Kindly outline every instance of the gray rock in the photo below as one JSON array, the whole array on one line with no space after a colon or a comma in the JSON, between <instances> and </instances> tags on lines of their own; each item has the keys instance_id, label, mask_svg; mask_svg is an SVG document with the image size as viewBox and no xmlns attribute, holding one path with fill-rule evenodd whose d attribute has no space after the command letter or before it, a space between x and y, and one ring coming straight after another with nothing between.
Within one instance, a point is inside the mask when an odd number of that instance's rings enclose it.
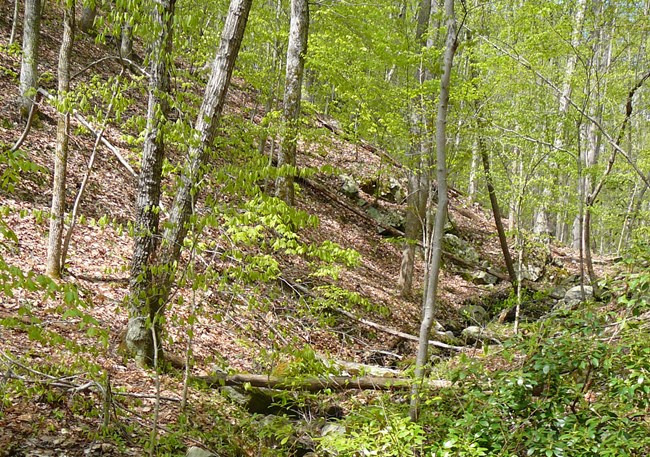
<instances>
[{"instance_id":1,"label":"gray rock","mask_svg":"<svg viewBox=\"0 0 650 457\"><path fill-rule=\"evenodd\" d=\"M539 280L543 277L545 270L545 265L541 265L531 264L524 263L521 272L522 278L535 282ZM516 272L519 267L518 263L515 263L514 267Z\"/></svg>"},{"instance_id":2,"label":"gray rock","mask_svg":"<svg viewBox=\"0 0 650 457\"><path fill-rule=\"evenodd\" d=\"M400 214L394 212L384 211L373 206L368 206L366 209L367 214L373 219L383 226L389 226L400 230L403 226L404 222L404 217ZM386 235L390 233L384 228L378 225L377 232L382 235Z\"/></svg>"},{"instance_id":3,"label":"gray rock","mask_svg":"<svg viewBox=\"0 0 650 457\"><path fill-rule=\"evenodd\" d=\"M243 408L246 408L251 400L251 396L243 393L238 389L234 387L230 386L225 386L220 389L222 394L229 400L233 403Z\"/></svg>"},{"instance_id":4,"label":"gray rock","mask_svg":"<svg viewBox=\"0 0 650 457\"><path fill-rule=\"evenodd\" d=\"M468 273L468 279L473 283L479 285L493 285L498 282L498 278L495 276L483 270Z\"/></svg>"},{"instance_id":5,"label":"gray rock","mask_svg":"<svg viewBox=\"0 0 650 457\"><path fill-rule=\"evenodd\" d=\"M346 430L345 426L339 424L333 423L327 423L326 425L322 427L321 432L321 436L324 436L330 434L345 435L346 431Z\"/></svg>"},{"instance_id":6,"label":"gray rock","mask_svg":"<svg viewBox=\"0 0 650 457\"><path fill-rule=\"evenodd\" d=\"M474 264L478 264L480 260L480 256L478 252L471 244L455 235L447 232L443 237L443 248L449 251L457 257Z\"/></svg>"},{"instance_id":7,"label":"gray rock","mask_svg":"<svg viewBox=\"0 0 650 457\"><path fill-rule=\"evenodd\" d=\"M475 324L482 325L486 324L489 320L489 316L486 310L482 306L478 305L467 305L460 308L460 313L470 322Z\"/></svg>"},{"instance_id":8,"label":"gray rock","mask_svg":"<svg viewBox=\"0 0 650 457\"><path fill-rule=\"evenodd\" d=\"M356 199L359 195L359 186L356 180L352 176L345 174L338 176L342 183L340 189L343 194L351 198Z\"/></svg>"},{"instance_id":9,"label":"gray rock","mask_svg":"<svg viewBox=\"0 0 650 457\"><path fill-rule=\"evenodd\" d=\"M564 299L567 303L573 301L578 300L580 303L583 299L582 290L580 285L573 287L566 292L564 296ZM593 287L584 285L584 298L587 300L593 299L594 294Z\"/></svg>"},{"instance_id":10,"label":"gray rock","mask_svg":"<svg viewBox=\"0 0 650 457\"><path fill-rule=\"evenodd\" d=\"M193 447L188 448L186 456L189 457L217 457L217 455L198 447L195 446L191 446Z\"/></svg>"},{"instance_id":11,"label":"gray rock","mask_svg":"<svg viewBox=\"0 0 650 457\"><path fill-rule=\"evenodd\" d=\"M469 326L462 331L461 335L467 343L471 343L482 342L482 343L493 342L499 344L501 343L494 335L493 333L481 327L477 326Z\"/></svg>"}]
</instances>

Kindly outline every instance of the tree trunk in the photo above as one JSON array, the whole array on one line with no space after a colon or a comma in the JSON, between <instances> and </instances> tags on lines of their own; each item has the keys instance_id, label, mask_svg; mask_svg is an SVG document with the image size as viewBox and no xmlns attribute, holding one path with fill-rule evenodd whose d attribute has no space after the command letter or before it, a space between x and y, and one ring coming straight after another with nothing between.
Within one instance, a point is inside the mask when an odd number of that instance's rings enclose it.
<instances>
[{"instance_id":1,"label":"tree trunk","mask_svg":"<svg viewBox=\"0 0 650 457\"><path fill-rule=\"evenodd\" d=\"M279 172L276 182L276 195L290 205L294 205L294 178L296 163L296 148L300 111L305 57L307 50L309 22L309 8L307 0L291 0L291 15L286 68L285 89L283 103L283 117L284 131L279 150L277 165ZM288 166L286 170L282 170L282 166Z\"/></svg>"},{"instance_id":2,"label":"tree trunk","mask_svg":"<svg viewBox=\"0 0 650 457\"><path fill-rule=\"evenodd\" d=\"M96 16L97 8L97 4L91 5L84 5L82 8L79 23L79 30L86 34L90 34L93 30L94 26L94 21Z\"/></svg>"},{"instance_id":3,"label":"tree trunk","mask_svg":"<svg viewBox=\"0 0 650 457\"><path fill-rule=\"evenodd\" d=\"M430 249L431 253L425 288L426 294L423 301L423 311L415 370L415 382L411 391L410 416L413 421L418 420L420 387L424 380L424 369L428 359L428 345L429 335L433 322L433 316L436 300L438 281L441 262L444 227L447 219L448 197L446 158L446 130L449 96L449 88L454 55L458 44L457 39L456 21L454 11L454 0L445 0L445 17L447 28L447 36L442 70L436 127L436 153L437 165L436 170L438 202L435 220L434 233L431 239Z\"/></svg>"},{"instance_id":4,"label":"tree trunk","mask_svg":"<svg viewBox=\"0 0 650 457\"><path fill-rule=\"evenodd\" d=\"M129 303L129 320L126 341L127 346L139 365L153 365L154 348L152 335L149 327L153 322L158 328L161 316L157 315L158 303L151 303L158 298L152 290L152 273L150 269L157 246L159 222L162 167L164 156L164 125L169 112L170 70L169 65L173 40L173 22L176 0L161 0L154 9L153 13L158 29L158 34L152 47L150 70L149 94L146 131L136 201L136 213L133 256L131 261ZM156 341L161 341L159 333Z\"/></svg>"},{"instance_id":5,"label":"tree trunk","mask_svg":"<svg viewBox=\"0 0 650 457\"><path fill-rule=\"evenodd\" d=\"M19 110L22 119L27 119L32 106L35 93L31 93L37 89L38 79L38 54L40 30L41 8L41 0L26 0L25 4L22 48L23 52L21 65Z\"/></svg>"},{"instance_id":6,"label":"tree trunk","mask_svg":"<svg viewBox=\"0 0 650 457\"><path fill-rule=\"evenodd\" d=\"M17 28L19 14L20 0L14 0L14 9L12 19L12 25L8 45L12 45L15 40L15 39Z\"/></svg>"},{"instance_id":7,"label":"tree trunk","mask_svg":"<svg viewBox=\"0 0 650 457\"><path fill-rule=\"evenodd\" d=\"M60 49L58 65L58 94L59 110L57 128L57 139L54 160L54 174L50 221L50 227L46 267L46 275L56 279L60 278L62 269L61 260L62 237L64 225L66 186L66 176L68 145L68 139L70 128L70 112L65 103L70 87L70 66L74 37L75 6L74 1L64 10L63 32L62 43Z\"/></svg>"},{"instance_id":8,"label":"tree trunk","mask_svg":"<svg viewBox=\"0 0 650 457\"><path fill-rule=\"evenodd\" d=\"M252 0L231 0L228 15L225 22L218 51L212 65L212 71L195 126L197 141L190 147L187 161L181 173L180 183L171 208L169 219L162 237L162 243L155 257L149 255L148 262L156 264L144 268L153 275L144 294L146 302L139 301L140 307L132 309L127 338L132 340L130 344L137 348L140 360L145 363L152 363L154 334L145 327L152 322L159 323L164 314L164 308L169 296L175 275L175 264L179 259L182 245L188 230L188 223L201 179L208 149L212 143L224 105L235 61L238 54L251 6ZM162 328L156 327L156 341L161 341L159 333Z\"/></svg>"},{"instance_id":9,"label":"tree trunk","mask_svg":"<svg viewBox=\"0 0 650 457\"><path fill-rule=\"evenodd\" d=\"M405 237L399 274L398 285L402 297L410 296L412 288L414 267L417 242L421 241L423 230L423 225L426 218L426 206L429 194L429 143L424 139L426 122L425 107L421 95L411 99L410 134L410 156L413 160L407 167L407 210L405 216ZM420 51L426 45L425 34L429 25L432 7L431 0L421 0L418 11L415 41ZM416 84L421 85L431 77L430 72L425 71L424 65L418 65L415 74Z\"/></svg>"},{"instance_id":10,"label":"tree trunk","mask_svg":"<svg viewBox=\"0 0 650 457\"><path fill-rule=\"evenodd\" d=\"M485 175L487 189L489 194L493 214L501 248L503 254L506 267L510 280L513 285L517 285L518 279L514 269L513 262L510 253L505 232L503 225L502 218L493 182L490 166L489 155L482 138L479 133L478 146L482 161ZM482 122L479 120L479 132L483 129Z\"/></svg>"}]
</instances>

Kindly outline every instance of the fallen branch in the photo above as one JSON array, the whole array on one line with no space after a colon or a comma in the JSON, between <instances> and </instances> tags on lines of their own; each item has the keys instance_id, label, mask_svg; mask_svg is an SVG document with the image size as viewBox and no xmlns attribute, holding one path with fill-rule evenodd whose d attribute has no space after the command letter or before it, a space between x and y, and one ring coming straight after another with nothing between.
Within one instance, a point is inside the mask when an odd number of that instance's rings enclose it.
<instances>
[{"instance_id":1,"label":"fallen branch","mask_svg":"<svg viewBox=\"0 0 650 457\"><path fill-rule=\"evenodd\" d=\"M135 179L138 176L126 159L122 155L118 149L108 141L105 137L100 135L83 116L73 111L73 116L86 128L97 138L99 137L102 144L114 154L118 160L127 170ZM46 98L50 100L54 100L54 97L45 90L43 88L39 88L37 92L43 94Z\"/></svg>"},{"instance_id":2,"label":"fallen branch","mask_svg":"<svg viewBox=\"0 0 650 457\"><path fill-rule=\"evenodd\" d=\"M418 337L362 318L357 317L352 313L339 307L330 306L329 309L337 313L345 316L368 327L370 327L383 332L409 340L417 342L419 341ZM307 288L299 284L282 277L279 279L288 285L293 290L304 294L314 299L320 298ZM458 346L451 345L435 340L430 340L429 344L433 346L456 351L463 351L465 348Z\"/></svg>"},{"instance_id":3,"label":"fallen branch","mask_svg":"<svg viewBox=\"0 0 650 457\"><path fill-rule=\"evenodd\" d=\"M291 378L253 374L236 374L234 375L217 375L192 377L192 380L202 382L211 387L236 386L249 385L255 387L266 388L278 390L296 390L308 392L319 392L325 390L332 390L336 391L349 390L409 390L413 380L402 378L388 378L371 376L359 377L337 376L308 378L304 379ZM446 380L430 380L425 383L432 388L443 388L450 387L452 383Z\"/></svg>"},{"instance_id":4,"label":"fallen branch","mask_svg":"<svg viewBox=\"0 0 650 457\"><path fill-rule=\"evenodd\" d=\"M9 151L10 153L14 153L20 148L27 137L31 128L33 121L34 116L37 110L37 105L39 101L39 94L37 93L35 98L33 101L29 112L27 121L23 132L20 137Z\"/></svg>"}]
</instances>

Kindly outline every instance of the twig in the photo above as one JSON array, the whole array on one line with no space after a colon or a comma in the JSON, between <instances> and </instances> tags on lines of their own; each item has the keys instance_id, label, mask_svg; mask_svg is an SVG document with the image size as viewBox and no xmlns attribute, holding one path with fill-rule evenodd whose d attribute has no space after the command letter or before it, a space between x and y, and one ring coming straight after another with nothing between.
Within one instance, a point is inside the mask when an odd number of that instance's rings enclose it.
<instances>
[{"instance_id":1,"label":"twig","mask_svg":"<svg viewBox=\"0 0 650 457\"><path fill-rule=\"evenodd\" d=\"M140 73L141 77L142 76L150 77L149 73L143 68L139 66L133 61L124 57L111 55L99 59L89 64L85 67L75 73L71 77L71 81L89 69L98 64L107 60L118 60L126 62L132 70L135 69L135 72Z\"/></svg>"},{"instance_id":2,"label":"twig","mask_svg":"<svg viewBox=\"0 0 650 457\"><path fill-rule=\"evenodd\" d=\"M27 137L32 125L34 116L36 111L36 108L40 98L38 92L37 92L30 109L28 117L25 128L22 133L20 137L9 151L10 153L14 153L20 148ZM15 2L18 3L18 0Z\"/></svg>"}]
</instances>

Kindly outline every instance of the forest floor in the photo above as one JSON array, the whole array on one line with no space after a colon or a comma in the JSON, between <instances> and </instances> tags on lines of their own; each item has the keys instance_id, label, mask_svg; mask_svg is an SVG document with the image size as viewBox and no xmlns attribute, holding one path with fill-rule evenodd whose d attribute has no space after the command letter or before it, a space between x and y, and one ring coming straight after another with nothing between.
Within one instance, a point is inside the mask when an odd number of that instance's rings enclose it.
<instances>
[{"instance_id":1,"label":"forest floor","mask_svg":"<svg viewBox=\"0 0 650 457\"><path fill-rule=\"evenodd\" d=\"M0 405L0 455L142 455L153 418L156 377L119 356L119 335L127 320L125 300L132 239L124 228L134 215L135 179L111 152L101 146L80 211L85 218L74 230L63 283L75 284L87 308L83 309L109 337L106 345L89 332L79 316L62 316L62 297L43 299L42 294L21 289L0 299L0 345L0 388L13 374L22 378L27 392L5 392ZM216 367L234 371L265 374L276 371L287 353L271 355L282 346L309 345L316 352L338 360L376 364L377 354L391 354L407 368L415 353L415 343L368 327L359 321L342 317L323 319L291 290L275 282L231 291L210 290L201 296L202 310L194 327L191 375L211 374ZM353 309L356 316L417 336L421 307L417 292L411 299L400 298L397 281L401 257L400 244L378 234L376 223L362 218L318 189L303 185L296 207L318 217L321 224L302 233L311 242L332 241L357 251L362 259L359 266L342 272L339 281L328 282L366 299L370 307ZM56 111L46 100L40 100L39 117L21 148L27 158L48 171L22 173L14 188L0 191L3 219L19 239L17 246L2 251L6 263L29 273L44 274L51 189L51 173L56 134ZM388 174L400 176L401 171L380 153L335 135L314 118L310 123L311 133L320 138L316 145L302 141L299 150L299 165L317 167L327 164L355 177L360 182ZM509 285L503 281L495 286L474 284L448 263L441 275L436 319L446 330L460 331L466 319L459 310L468 303L479 304L507 298ZM7 2L0 6L0 143L5 151L23 133L15 102L18 93L19 53L7 46L11 13ZM457 236L471 245L491 268L504 272L494 225L489 212L454 191L449 211ZM224 417L235 407L213 392L191 387L188 402L194 427L205 430L215 427L214 410ZM88 373L88 358L109 378L123 424L112 438L100 439L101 417L89 412L103 409L96 373ZM58 17L48 4L42 29L41 64L42 85L53 90L60 36ZM75 129L70 139L68 170L68 201L71 206L95 143L93 135ZM183 373L171 372L159 375L163 403L158 420L160 435L172 434L179 415ZM169 338L165 350L176 355L185 354L192 291L182 288L175 293L186 298L185 304L174 304L168 315ZM79 35L73 62L73 73L116 51L107 46L96 45L91 37ZM543 281L577 274L577 253L565 247L551 246L552 263ZM281 268L284 279L313 288L328 281L306 277L304 260L282 257ZM243 81L236 81L229 94L229 114L255 110L256 100ZM126 144L120 125L109 123L105 135L137 172L139 150ZM73 88L95 77L104 79L118 75L122 69L117 60L108 60L81 73ZM250 437L238 436L238 424L219 424L220 430L229 430L242 455L256 455ZM381 201L362 191L359 196L388 210L403 211L403 205ZM336 175L318 174L314 178L332 191L341 186ZM138 102L131 110L141 113L146 110L146 95L137 91L130 95ZM59 383L59 395L44 396L38 385ZM418 259L415 290L421 290L422 259ZM199 442L189 434L182 439L188 446ZM342 193L337 198L354 206Z\"/></svg>"}]
</instances>

